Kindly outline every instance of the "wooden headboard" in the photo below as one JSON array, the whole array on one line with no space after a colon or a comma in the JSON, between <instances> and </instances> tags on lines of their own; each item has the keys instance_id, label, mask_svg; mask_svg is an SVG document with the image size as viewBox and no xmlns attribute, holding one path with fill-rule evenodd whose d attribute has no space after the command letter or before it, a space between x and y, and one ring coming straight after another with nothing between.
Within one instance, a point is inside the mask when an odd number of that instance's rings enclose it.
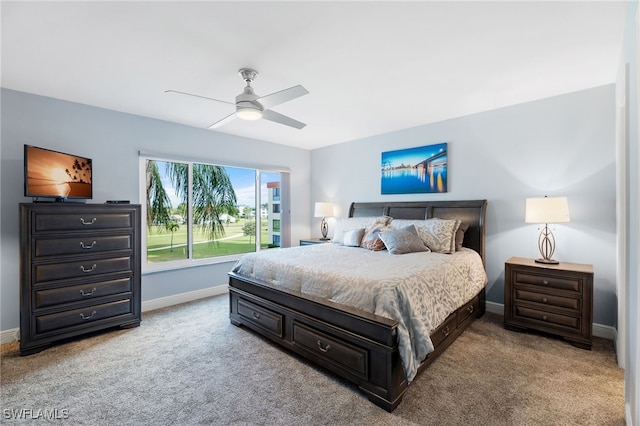
<instances>
[{"instance_id":1,"label":"wooden headboard","mask_svg":"<svg viewBox=\"0 0 640 426\"><path fill-rule=\"evenodd\" d=\"M463 246L477 251L485 264L485 220L487 200L464 200L462 201L419 201L397 202L352 202L349 211L349 217L377 216L384 215L397 219L417 219L421 220L433 218L450 219L458 219L469 227L464 236Z\"/></svg>"}]
</instances>

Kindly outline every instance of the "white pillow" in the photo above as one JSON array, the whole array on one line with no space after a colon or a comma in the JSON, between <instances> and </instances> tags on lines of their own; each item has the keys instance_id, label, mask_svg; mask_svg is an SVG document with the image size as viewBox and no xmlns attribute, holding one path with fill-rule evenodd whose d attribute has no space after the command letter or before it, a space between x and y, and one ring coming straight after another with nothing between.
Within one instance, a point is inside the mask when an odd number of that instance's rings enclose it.
<instances>
[{"instance_id":1,"label":"white pillow","mask_svg":"<svg viewBox=\"0 0 640 426\"><path fill-rule=\"evenodd\" d=\"M344 234L349 231L360 229L365 229L376 223L388 224L391 220L391 218L387 216L370 217L365 217L338 218L336 221L336 227L333 236L332 243L343 244L344 238Z\"/></svg>"},{"instance_id":2,"label":"white pillow","mask_svg":"<svg viewBox=\"0 0 640 426\"><path fill-rule=\"evenodd\" d=\"M364 228L360 228L355 230L351 230L344 233L343 241L342 244L346 246L359 247L364 234L365 230Z\"/></svg>"}]
</instances>

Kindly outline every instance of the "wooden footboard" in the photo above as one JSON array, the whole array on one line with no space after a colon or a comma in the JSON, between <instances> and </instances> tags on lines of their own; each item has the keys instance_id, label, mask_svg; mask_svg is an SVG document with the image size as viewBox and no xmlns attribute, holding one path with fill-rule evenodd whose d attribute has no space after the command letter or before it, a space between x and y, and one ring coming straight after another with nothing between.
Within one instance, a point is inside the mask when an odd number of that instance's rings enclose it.
<instances>
[{"instance_id":1,"label":"wooden footboard","mask_svg":"<svg viewBox=\"0 0 640 426\"><path fill-rule=\"evenodd\" d=\"M408 386L405 377L398 349L396 321L325 300L294 291L272 288L266 284L229 273L230 321L237 326L243 325L313 362L358 385L371 401L388 411L394 410L400 402ZM448 317L431 335L435 349L420 366L420 371L429 364L452 343L473 320L481 316L485 309L485 293L484 288L476 297Z\"/></svg>"}]
</instances>

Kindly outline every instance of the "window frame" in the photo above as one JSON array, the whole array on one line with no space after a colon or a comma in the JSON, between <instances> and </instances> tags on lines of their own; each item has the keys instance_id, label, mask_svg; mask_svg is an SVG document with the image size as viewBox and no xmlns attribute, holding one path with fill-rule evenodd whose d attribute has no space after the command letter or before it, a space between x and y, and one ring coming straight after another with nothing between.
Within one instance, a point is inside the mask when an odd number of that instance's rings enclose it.
<instances>
[{"instance_id":1,"label":"window frame","mask_svg":"<svg viewBox=\"0 0 640 426\"><path fill-rule=\"evenodd\" d=\"M146 160L151 160L163 162L172 162L187 163L189 168L188 179L189 188L193 186L192 164L206 164L224 167L249 169L255 171L255 197L254 201L256 210L255 218L256 224L255 246L257 251L261 251L261 217L259 213L262 200L261 193L261 181L262 173L279 173L282 187L289 189L290 172L288 168L264 165L254 165L224 162L203 158L193 158L177 155L152 153L139 151L139 198L141 206L141 216L143 223L141 227L141 242L142 274L176 270L207 265L212 265L236 261L246 253L195 259L193 257L193 226L188 226L188 255L186 259L181 259L155 263L148 263L147 258L147 228L146 217L147 213L146 204ZM281 212L281 219L280 241L290 241L290 219L289 214L283 215ZM189 190L188 199L189 207L187 217L188 224L193 223L192 194ZM283 236L283 232L287 232L288 237Z\"/></svg>"}]
</instances>

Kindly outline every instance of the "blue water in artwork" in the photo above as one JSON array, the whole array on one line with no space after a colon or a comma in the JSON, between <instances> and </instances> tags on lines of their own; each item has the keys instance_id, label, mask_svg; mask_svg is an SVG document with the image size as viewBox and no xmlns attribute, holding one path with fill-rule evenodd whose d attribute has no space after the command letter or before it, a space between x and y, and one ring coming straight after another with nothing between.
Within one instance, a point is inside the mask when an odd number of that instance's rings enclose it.
<instances>
[{"instance_id":1,"label":"blue water in artwork","mask_svg":"<svg viewBox=\"0 0 640 426\"><path fill-rule=\"evenodd\" d=\"M447 192L447 165L430 168L427 170L423 168L409 168L397 170L386 170L382 171L381 184L381 194L388 194L428 193L442 193Z\"/></svg>"}]
</instances>

